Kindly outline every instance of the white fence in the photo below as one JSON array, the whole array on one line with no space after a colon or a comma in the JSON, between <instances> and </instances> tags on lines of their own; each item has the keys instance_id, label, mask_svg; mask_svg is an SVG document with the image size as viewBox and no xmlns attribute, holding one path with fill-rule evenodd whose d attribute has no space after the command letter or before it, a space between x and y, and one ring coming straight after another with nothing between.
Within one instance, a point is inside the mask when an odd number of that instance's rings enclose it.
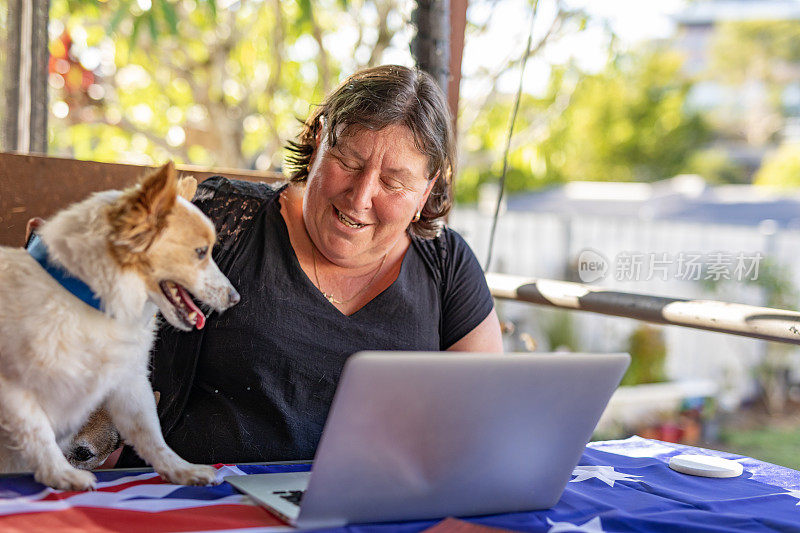
<instances>
[{"instance_id":1,"label":"white fence","mask_svg":"<svg viewBox=\"0 0 800 533\"><path fill-rule=\"evenodd\" d=\"M788 280L794 288L800 287L800 262L794 260L800 252L800 231L777 231L767 223L760 228L609 217L562 217L554 214L507 212L499 219L491 271L539 278L562 279L575 272L581 251L590 249L605 259L609 269L606 276L592 284L601 287L668 297L711 299L765 306L765 290L751 279L766 276L765 260L790 269ZM675 380L710 379L719 384L722 406L732 409L755 391L754 372L767 352L767 342L724 334L667 326L664 330L668 352L666 374ZM638 323L634 320L571 311L578 349L589 351L617 351L626 349L628 337ZM552 310L514 302L498 302L498 309L504 319L516 323L518 332L528 332L537 340L541 350L558 348L546 345L542 324L554 315ZM450 225L465 237L483 265L487 252L492 217L471 209L456 209L451 216ZM787 346L790 371L800 378L800 348ZM687 268L699 259L704 264L703 271Z\"/></svg>"}]
</instances>

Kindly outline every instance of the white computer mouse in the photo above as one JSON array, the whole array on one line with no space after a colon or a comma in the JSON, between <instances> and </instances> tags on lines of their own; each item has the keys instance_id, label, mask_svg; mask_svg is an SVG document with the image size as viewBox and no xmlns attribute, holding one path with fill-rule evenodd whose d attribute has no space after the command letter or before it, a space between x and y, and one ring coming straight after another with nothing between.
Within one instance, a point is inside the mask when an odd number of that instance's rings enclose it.
<instances>
[{"instance_id":1,"label":"white computer mouse","mask_svg":"<svg viewBox=\"0 0 800 533\"><path fill-rule=\"evenodd\" d=\"M683 454L671 458L669 462L669 467L676 471L686 474L698 476L717 478L724 478L737 477L743 473L743 466L738 462L714 456Z\"/></svg>"}]
</instances>

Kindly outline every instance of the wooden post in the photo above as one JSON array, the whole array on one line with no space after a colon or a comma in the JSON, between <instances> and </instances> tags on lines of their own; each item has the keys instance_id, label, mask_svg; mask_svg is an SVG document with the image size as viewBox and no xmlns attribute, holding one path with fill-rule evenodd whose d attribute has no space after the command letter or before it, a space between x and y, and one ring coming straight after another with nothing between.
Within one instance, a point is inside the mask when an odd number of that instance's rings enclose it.
<instances>
[{"instance_id":1,"label":"wooden post","mask_svg":"<svg viewBox=\"0 0 800 533\"><path fill-rule=\"evenodd\" d=\"M8 20L7 61L4 92L6 97L5 113L3 117L3 149L8 151L47 153L47 128L48 102L47 98L48 38L49 0L8 0Z\"/></svg>"},{"instance_id":2,"label":"wooden post","mask_svg":"<svg viewBox=\"0 0 800 533\"><path fill-rule=\"evenodd\" d=\"M447 93L448 103L453 121L453 129L457 134L457 122L461 75L462 58L463 54L466 24L466 15L468 0L451 0L450 5L450 53L449 70L450 74Z\"/></svg>"},{"instance_id":3,"label":"wooden post","mask_svg":"<svg viewBox=\"0 0 800 533\"><path fill-rule=\"evenodd\" d=\"M450 54L450 0L417 0L417 6L412 15L412 23L416 26L417 32L411 43L411 51L419 68L430 74L437 82L447 97L448 92L449 78Z\"/></svg>"}]
</instances>

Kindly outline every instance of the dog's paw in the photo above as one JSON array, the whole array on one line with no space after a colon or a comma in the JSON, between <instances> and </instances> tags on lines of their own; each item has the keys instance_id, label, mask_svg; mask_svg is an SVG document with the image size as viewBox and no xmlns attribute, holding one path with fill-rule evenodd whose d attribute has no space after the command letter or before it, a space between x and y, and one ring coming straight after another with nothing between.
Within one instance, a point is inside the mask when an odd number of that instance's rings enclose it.
<instances>
[{"instance_id":1,"label":"dog's paw","mask_svg":"<svg viewBox=\"0 0 800 533\"><path fill-rule=\"evenodd\" d=\"M95 489L96 477L90 472L72 468L55 471L36 471L34 476L37 481L41 483L56 489L68 491L78 491L91 490Z\"/></svg>"},{"instance_id":2,"label":"dog's paw","mask_svg":"<svg viewBox=\"0 0 800 533\"><path fill-rule=\"evenodd\" d=\"M158 471L162 478L171 483L185 485L210 485L219 483L216 476L217 470L211 466L192 464L184 461L183 464L162 468Z\"/></svg>"}]
</instances>

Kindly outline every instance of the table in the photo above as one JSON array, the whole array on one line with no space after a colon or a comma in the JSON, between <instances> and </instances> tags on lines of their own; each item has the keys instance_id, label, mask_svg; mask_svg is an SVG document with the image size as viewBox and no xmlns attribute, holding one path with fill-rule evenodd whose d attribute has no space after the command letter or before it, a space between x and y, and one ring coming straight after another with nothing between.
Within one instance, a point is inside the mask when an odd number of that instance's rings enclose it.
<instances>
[{"instance_id":1,"label":"table","mask_svg":"<svg viewBox=\"0 0 800 533\"><path fill-rule=\"evenodd\" d=\"M589 443L558 505L549 510L468 518L470 523L512 530L557 533L570 531L589 532L697 531L706 532L738 531L757 532L763 531L800 532L800 472L741 456L636 437L623 440ZM98 473L98 491L84 493L54 491L37 483L28 475L0 478L0 531L121 531L125 532L204 531L278 532L291 529L225 483L212 487L183 487L165 483L151 471L127 472L104 471ZM729 479L700 478L674 472L667 467L668 458L681 453L697 453L720 456L740 461L745 469L741 477ZM334 531L358 533L415 532L434 526L438 521L419 521L406 523L351 526ZM275 465L218 465L219 476L277 471L306 470L309 464Z\"/></svg>"}]
</instances>

